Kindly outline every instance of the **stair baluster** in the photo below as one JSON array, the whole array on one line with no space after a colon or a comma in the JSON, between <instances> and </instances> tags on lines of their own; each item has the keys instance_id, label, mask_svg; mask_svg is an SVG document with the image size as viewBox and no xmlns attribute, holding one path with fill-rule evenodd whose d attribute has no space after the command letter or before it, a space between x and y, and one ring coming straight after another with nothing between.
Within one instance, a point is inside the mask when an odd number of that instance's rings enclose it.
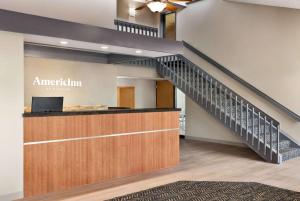
<instances>
[{"instance_id":1,"label":"stair baluster","mask_svg":"<svg viewBox=\"0 0 300 201\"><path fill-rule=\"evenodd\" d=\"M242 138L243 134L243 119L242 121L243 117L243 100L241 100L240 105L240 135Z\"/></svg>"},{"instance_id":2,"label":"stair baluster","mask_svg":"<svg viewBox=\"0 0 300 201\"><path fill-rule=\"evenodd\" d=\"M213 97L212 99L213 95L212 87L213 83L212 85L212 79L211 77L209 83L211 84L209 85L210 91L210 110L212 113L213 99L212 101Z\"/></svg>"},{"instance_id":3,"label":"stair baluster","mask_svg":"<svg viewBox=\"0 0 300 201\"><path fill-rule=\"evenodd\" d=\"M226 126L227 118L227 88L225 88L224 95L224 122Z\"/></svg>"},{"instance_id":4,"label":"stair baluster","mask_svg":"<svg viewBox=\"0 0 300 201\"><path fill-rule=\"evenodd\" d=\"M202 104L204 104L204 80L203 82L204 77L204 73L202 71L201 76L201 92L202 100Z\"/></svg>"},{"instance_id":5,"label":"stair baluster","mask_svg":"<svg viewBox=\"0 0 300 201\"><path fill-rule=\"evenodd\" d=\"M233 103L232 98L232 92L230 92L230 112L229 110L230 113L229 120L230 118L229 123L229 128L231 128L232 124L232 107Z\"/></svg>"},{"instance_id":6,"label":"stair baluster","mask_svg":"<svg viewBox=\"0 0 300 201\"><path fill-rule=\"evenodd\" d=\"M237 128L238 118L237 120L238 116L238 98L239 97L235 96L235 121L234 119L235 123L235 132L237 132Z\"/></svg>"},{"instance_id":7,"label":"stair baluster","mask_svg":"<svg viewBox=\"0 0 300 201\"><path fill-rule=\"evenodd\" d=\"M219 98L220 107L219 110L220 108L219 114L220 118L219 116L220 120L222 120L222 85L220 85L219 90L219 95L220 93Z\"/></svg>"},{"instance_id":8,"label":"stair baluster","mask_svg":"<svg viewBox=\"0 0 300 201\"><path fill-rule=\"evenodd\" d=\"M214 95L215 109L215 116L217 116L217 109L218 105L217 92L218 88L217 87L218 84L216 80L214 86L215 86L214 89Z\"/></svg>"},{"instance_id":9,"label":"stair baluster","mask_svg":"<svg viewBox=\"0 0 300 201\"><path fill-rule=\"evenodd\" d=\"M272 137L273 133L272 130L273 132L273 127L272 129L273 125L273 121L271 119L270 126L270 151L271 149L270 154L270 160L272 161L273 150L272 152L273 148L273 135Z\"/></svg>"},{"instance_id":10,"label":"stair baluster","mask_svg":"<svg viewBox=\"0 0 300 201\"><path fill-rule=\"evenodd\" d=\"M248 115L249 113L249 106L250 105L246 104L246 141L248 142L249 137L248 139L248 133L249 119Z\"/></svg>"},{"instance_id":11,"label":"stair baluster","mask_svg":"<svg viewBox=\"0 0 300 201\"><path fill-rule=\"evenodd\" d=\"M266 134L267 130L267 120L265 115L264 120L264 154L267 155L266 151L267 145L267 138Z\"/></svg>"},{"instance_id":12,"label":"stair baluster","mask_svg":"<svg viewBox=\"0 0 300 201\"><path fill-rule=\"evenodd\" d=\"M253 106L252 111L252 147L254 144L254 139L255 125L255 110Z\"/></svg>"},{"instance_id":13,"label":"stair baluster","mask_svg":"<svg viewBox=\"0 0 300 201\"><path fill-rule=\"evenodd\" d=\"M261 114L262 113L258 112L258 143L257 148L258 146L258 151L260 151L260 142L261 136L260 138L261 134Z\"/></svg>"},{"instance_id":14,"label":"stair baluster","mask_svg":"<svg viewBox=\"0 0 300 201\"><path fill-rule=\"evenodd\" d=\"M280 126L278 123L277 128L277 161L281 161L280 156Z\"/></svg>"}]
</instances>

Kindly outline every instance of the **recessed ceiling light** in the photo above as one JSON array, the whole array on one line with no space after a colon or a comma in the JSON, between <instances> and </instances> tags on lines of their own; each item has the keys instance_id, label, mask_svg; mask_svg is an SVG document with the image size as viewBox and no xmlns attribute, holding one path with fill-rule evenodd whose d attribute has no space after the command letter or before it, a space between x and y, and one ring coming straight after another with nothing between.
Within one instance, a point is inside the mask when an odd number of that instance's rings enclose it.
<instances>
[{"instance_id":1,"label":"recessed ceiling light","mask_svg":"<svg viewBox=\"0 0 300 201\"><path fill-rule=\"evenodd\" d=\"M101 49L105 49L104 50L109 48L107 47L109 46L101 46Z\"/></svg>"},{"instance_id":2,"label":"recessed ceiling light","mask_svg":"<svg viewBox=\"0 0 300 201\"><path fill-rule=\"evenodd\" d=\"M140 50L136 50L137 55L138 54L140 54L144 51Z\"/></svg>"},{"instance_id":3,"label":"recessed ceiling light","mask_svg":"<svg viewBox=\"0 0 300 201\"><path fill-rule=\"evenodd\" d=\"M59 42L61 43L59 44L63 45L67 45L68 43L69 42L64 40Z\"/></svg>"}]
</instances>

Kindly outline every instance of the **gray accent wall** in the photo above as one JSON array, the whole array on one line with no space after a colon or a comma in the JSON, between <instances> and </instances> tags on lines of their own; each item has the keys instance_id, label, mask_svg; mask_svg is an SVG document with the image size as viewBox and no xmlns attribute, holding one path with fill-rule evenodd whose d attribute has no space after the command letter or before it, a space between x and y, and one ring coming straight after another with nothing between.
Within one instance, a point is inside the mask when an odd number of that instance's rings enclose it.
<instances>
[{"instance_id":1,"label":"gray accent wall","mask_svg":"<svg viewBox=\"0 0 300 201\"><path fill-rule=\"evenodd\" d=\"M170 53L181 53L183 49L183 46L181 42L173 41L133 34L130 33L120 32L116 30L81 24L77 23L54 19L36 16L4 10L0 10L0 30L28 34L45 36L68 39L87 42L104 44L124 47L147 50Z\"/></svg>"}]
</instances>

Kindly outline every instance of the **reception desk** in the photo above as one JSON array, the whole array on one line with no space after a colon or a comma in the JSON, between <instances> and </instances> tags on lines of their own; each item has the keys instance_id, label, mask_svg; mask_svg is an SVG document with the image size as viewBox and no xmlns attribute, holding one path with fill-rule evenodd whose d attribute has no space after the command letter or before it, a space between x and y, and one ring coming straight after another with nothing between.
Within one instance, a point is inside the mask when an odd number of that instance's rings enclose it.
<instances>
[{"instance_id":1,"label":"reception desk","mask_svg":"<svg viewBox=\"0 0 300 201\"><path fill-rule=\"evenodd\" d=\"M113 179L150 172L157 170L176 166L179 162L179 109L137 109L127 110L114 110L49 113L24 113L24 191L25 197L45 194L53 192L61 191L85 185L109 181Z\"/></svg>"}]
</instances>

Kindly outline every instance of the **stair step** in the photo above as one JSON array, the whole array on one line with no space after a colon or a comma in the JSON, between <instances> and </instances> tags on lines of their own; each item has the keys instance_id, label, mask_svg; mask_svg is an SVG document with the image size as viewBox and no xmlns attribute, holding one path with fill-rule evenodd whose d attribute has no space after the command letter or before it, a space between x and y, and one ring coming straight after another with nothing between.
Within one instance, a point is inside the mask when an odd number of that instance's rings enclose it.
<instances>
[{"instance_id":1,"label":"stair step","mask_svg":"<svg viewBox=\"0 0 300 201\"><path fill-rule=\"evenodd\" d=\"M287 160L295 158L300 156L300 149L298 148L288 148L286 149L285 149L281 151L282 157L282 161L287 161Z\"/></svg>"},{"instance_id":2,"label":"stair step","mask_svg":"<svg viewBox=\"0 0 300 201\"><path fill-rule=\"evenodd\" d=\"M290 140L281 140L280 143L280 152L281 152L289 148L290 148L291 142Z\"/></svg>"}]
</instances>

